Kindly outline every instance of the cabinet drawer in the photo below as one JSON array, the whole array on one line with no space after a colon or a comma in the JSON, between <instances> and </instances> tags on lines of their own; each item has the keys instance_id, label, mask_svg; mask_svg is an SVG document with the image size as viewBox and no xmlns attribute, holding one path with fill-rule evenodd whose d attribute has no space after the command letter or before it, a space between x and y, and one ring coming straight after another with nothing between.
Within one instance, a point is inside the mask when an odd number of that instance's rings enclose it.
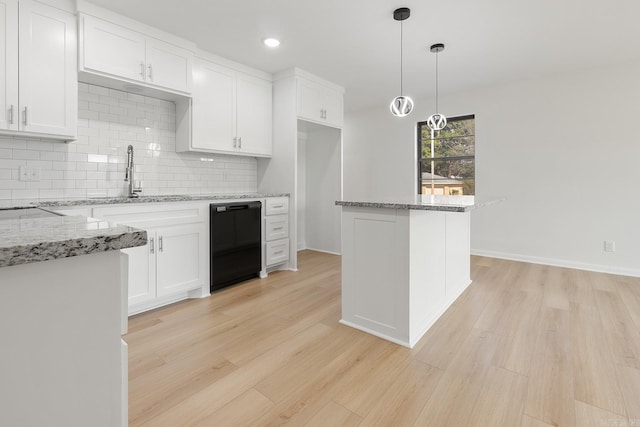
<instances>
[{"instance_id":1,"label":"cabinet drawer","mask_svg":"<svg viewBox=\"0 0 640 427\"><path fill-rule=\"evenodd\" d=\"M266 265L269 266L287 261L289 258L289 239L277 240L279 241L269 242L266 243Z\"/></svg>"},{"instance_id":2,"label":"cabinet drawer","mask_svg":"<svg viewBox=\"0 0 640 427\"><path fill-rule=\"evenodd\" d=\"M266 215L271 215L288 214L289 206L289 199L285 197L279 198L266 198L266 209L265 211Z\"/></svg>"},{"instance_id":3,"label":"cabinet drawer","mask_svg":"<svg viewBox=\"0 0 640 427\"><path fill-rule=\"evenodd\" d=\"M266 241L273 241L289 237L288 236L288 215L277 215L266 217L265 236Z\"/></svg>"}]
</instances>

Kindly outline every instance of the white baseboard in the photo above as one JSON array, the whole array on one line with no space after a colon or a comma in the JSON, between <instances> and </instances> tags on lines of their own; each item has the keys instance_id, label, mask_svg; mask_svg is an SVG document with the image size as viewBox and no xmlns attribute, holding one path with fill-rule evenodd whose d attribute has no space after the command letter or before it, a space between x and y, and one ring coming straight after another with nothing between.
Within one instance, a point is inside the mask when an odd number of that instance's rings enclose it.
<instances>
[{"instance_id":1,"label":"white baseboard","mask_svg":"<svg viewBox=\"0 0 640 427\"><path fill-rule=\"evenodd\" d=\"M567 260L540 257L486 250L476 249L471 249L471 255L483 256L487 257L538 264L575 269L604 273L635 277L640 277L640 269L634 269L585 263Z\"/></svg>"},{"instance_id":2,"label":"white baseboard","mask_svg":"<svg viewBox=\"0 0 640 427\"><path fill-rule=\"evenodd\" d=\"M298 251L305 250L309 250L328 254L341 256L341 253L336 252L317 249L309 247L306 247L302 249L298 249Z\"/></svg>"},{"instance_id":3,"label":"white baseboard","mask_svg":"<svg viewBox=\"0 0 640 427\"><path fill-rule=\"evenodd\" d=\"M400 340L382 333L362 326L342 319L338 321L339 323L367 333L369 334L408 348L412 348L409 342Z\"/></svg>"}]
</instances>

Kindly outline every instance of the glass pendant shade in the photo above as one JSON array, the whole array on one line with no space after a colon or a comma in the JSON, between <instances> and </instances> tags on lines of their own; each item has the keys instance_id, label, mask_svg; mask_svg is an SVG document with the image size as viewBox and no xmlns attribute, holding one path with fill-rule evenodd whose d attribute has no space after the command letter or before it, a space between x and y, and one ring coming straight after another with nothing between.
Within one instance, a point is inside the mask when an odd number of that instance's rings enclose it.
<instances>
[{"instance_id":1,"label":"glass pendant shade","mask_svg":"<svg viewBox=\"0 0 640 427\"><path fill-rule=\"evenodd\" d=\"M427 120L427 125L430 129L435 131L439 131L445 128L447 124L447 120L445 116L444 115L439 113L435 113L430 116Z\"/></svg>"},{"instance_id":2,"label":"glass pendant shade","mask_svg":"<svg viewBox=\"0 0 640 427\"><path fill-rule=\"evenodd\" d=\"M430 50L431 52L436 54L435 69L435 106L436 112L427 118L427 126L433 131L439 131L443 129L447 126L447 121L446 116L442 114L437 112L438 110L438 53L442 52L445 46L441 43L431 45Z\"/></svg>"},{"instance_id":3,"label":"glass pendant shade","mask_svg":"<svg viewBox=\"0 0 640 427\"><path fill-rule=\"evenodd\" d=\"M408 115L412 112L414 104L412 99L407 96L398 96L392 100L390 106L390 110L393 115L397 117L404 117Z\"/></svg>"},{"instance_id":4,"label":"glass pendant shade","mask_svg":"<svg viewBox=\"0 0 640 427\"><path fill-rule=\"evenodd\" d=\"M396 117L404 117L408 115L412 112L414 104L411 98L403 95L403 82L402 45L403 36L402 27L402 22L410 17L410 8L399 8L394 11L393 16L396 21L400 21L401 25L400 44L400 91L401 95L394 98L390 104L390 112Z\"/></svg>"}]
</instances>

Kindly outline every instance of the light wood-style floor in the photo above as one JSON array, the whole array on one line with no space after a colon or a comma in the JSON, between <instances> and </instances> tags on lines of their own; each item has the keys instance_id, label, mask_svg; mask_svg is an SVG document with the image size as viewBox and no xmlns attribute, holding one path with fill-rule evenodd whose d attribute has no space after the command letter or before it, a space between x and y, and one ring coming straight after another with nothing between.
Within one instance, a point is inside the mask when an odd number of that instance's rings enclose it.
<instances>
[{"instance_id":1,"label":"light wood-style floor","mask_svg":"<svg viewBox=\"0 0 640 427\"><path fill-rule=\"evenodd\" d=\"M478 257L472 257L472 285L428 332L412 351L340 324L340 257L304 250L299 256L299 272L281 272L225 290L203 300L190 300L129 319L129 413L131 426L251 426L286 425L331 427L336 426L590 426L605 427L640 426L640 279Z\"/></svg>"}]
</instances>

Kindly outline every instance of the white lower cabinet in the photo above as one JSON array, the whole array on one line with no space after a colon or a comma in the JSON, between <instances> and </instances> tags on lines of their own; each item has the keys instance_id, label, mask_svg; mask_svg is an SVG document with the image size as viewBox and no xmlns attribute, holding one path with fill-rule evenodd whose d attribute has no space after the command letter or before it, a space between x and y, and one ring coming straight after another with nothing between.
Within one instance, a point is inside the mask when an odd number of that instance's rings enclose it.
<instances>
[{"instance_id":1,"label":"white lower cabinet","mask_svg":"<svg viewBox=\"0 0 640 427\"><path fill-rule=\"evenodd\" d=\"M155 285L155 266L156 260L154 247L155 245L155 233L147 229L148 237L148 245L121 250L129 256L128 283L128 301L130 306L152 301L156 298Z\"/></svg>"},{"instance_id":2,"label":"white lower cabinet","mask_svg":"<svg viewBox=\"0 0 640 427\"><path fill-rule=\"evenodd\" d=\"M202 227L198 225L185 225L162 229L157 232L156 283L156 293L158 297L170 295L178 292L185 291L201 286L203 278L201 273L202 269L200 257L200 249L202 245Z\"/></svg>"},{"instance_id":3,"label":"white lower cabinet","mask_svg":"<svg viewBox=\"0 0 640 427\"><path fill-rule=\"evenodd\" d=\"M288 237L288 230L289 226L288 221L288 215L275 215L273 216L267 216L265 219L266 224L265 235L265 241L272 241Z\"/></svg>"},{"instance_id":4,"label":"white lower cabinet","mask_svg":"<svg viewBox=\"0 0 640 427\"><path fill-rule=\"evenodd\" d=\"M163 297L200 287L203 281L200 254L200 249L202 245L202 226L198 224L159 228L155 230L147 228L148 242L145 246L122 250L130 256L129 269L129 306L131 307Z\"/></svg>"},{"instance_id":5,"label":"white lower cabinet","mask_svg":"<svg viewBox=\"0 0 640 427\"><path fill-rule=\"evenodd\" d=\"M186 298L187 292L208 285L206 258L208 254L206 234L207 206L201 203L175 204L161 207L151 203L147 205L93 208L93 216L133 227L145 229L148 235L148 243L144 246L122 250L129 256L128 269L128 299L129 315L164 305L171 302Z\"/></svg>"},{"instance_id":6,"label":"white lower cabinet","mask_svg":"<svg viewBox=\"0 0 640 427\"><path fill-rule=\"evenodd\" d=\"M289 259L289 201L288 197L275 197L273 198L267 198L265 202L265 230L264 234L265 238L265 249L264 253L265 261L265 265L268 267L287 262Z\"/></svg>"},{"instance_id":7,"label":"white lower cabinet","mask_svg":"<svg viewBox=\"0 0 640 427\"><path fill-rule=\"evenodd\" d=\"M281 263L288 261L289 257L289 239L282 239L280 240L266 243L266 265L269 266Z\"/></svg>"}]
</instances>

